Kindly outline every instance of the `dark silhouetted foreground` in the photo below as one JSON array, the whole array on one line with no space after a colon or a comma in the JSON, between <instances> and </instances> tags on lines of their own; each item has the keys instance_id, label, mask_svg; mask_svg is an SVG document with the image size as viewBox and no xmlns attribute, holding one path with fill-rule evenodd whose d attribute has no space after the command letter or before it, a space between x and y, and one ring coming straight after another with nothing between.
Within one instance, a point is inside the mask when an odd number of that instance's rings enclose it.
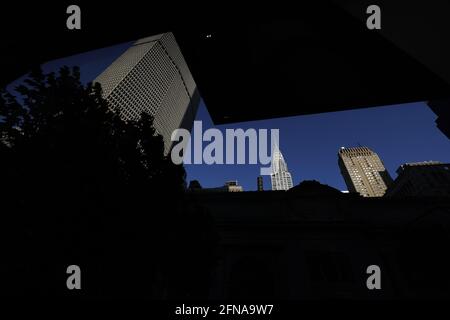
<instances>
[{"instance_id":1,"label":"dark silhouetted foreground","mask_svg":"<svg viewBox=\"0 0 450 320\"><path fill-rule=\"evenodd\" d=\"M1 295L56 296L77 296L91 298L137 298L189 300L203 298L223 300L242 299L268 301L310 299L345 299L450 298L450 285L447 274L450 267L450 198L445 196L364 198L352 193L346 194L316 181L305 181L288 191L225 192L228 188L202 189L200 182L192 182L187 193L184 168L175 165L163 155L163 140L152 127L152 118L144 113L138 121L124 121L109 109L99 86L81 86L77 69L62 68L58 75L34 71L18 90L20 98L16 98L4 91L0 94L0 250ZM73 292L66 288L66 268L73 264L80 266L82 273L82 290ZM368 290L366 269L372 265L379 266L381 271L381 290Z\"/></svg>"},{"instance_id":2,"label":"dark silhouetted foreground","mask_svg":"<svg viewBox=\"0 0 450 320\"><path fill-rule=\"evenodd\" d=\"M109 110L107 101L102 98L100 84L81 85L78 68L71 69L64 67L57 73L44 74L39 70L33 71L17 90L17 98L4 90L0 93L0 169L1 253L0 271L3 278L0 295L79 295L89 297L137 297L162 298L202 296L207 286L208 271L212 265L215 239L207 213L199 207L184 203L185 172L183 167L174 165L163 153L164 146L162 137L155 132L150 115L144 113L138 121L122 121L116 112ZM66 286L66 268L73 264L80 266L82 273L82 289L78 292L68 290Z\"/></svg>"}]
</instances>

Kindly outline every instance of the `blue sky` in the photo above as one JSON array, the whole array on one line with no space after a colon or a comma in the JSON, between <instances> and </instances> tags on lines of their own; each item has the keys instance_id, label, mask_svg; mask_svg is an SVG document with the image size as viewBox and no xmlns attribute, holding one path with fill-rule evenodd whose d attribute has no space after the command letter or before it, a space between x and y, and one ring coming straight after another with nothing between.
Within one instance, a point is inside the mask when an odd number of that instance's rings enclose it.
<instances>
[{"instance_id":1,"label":"blue sky","mask_svg":"<svg viewBox=\"0 0 450 320\"><path fill-rule=\"evenodd\" d=\"M230 128L280 129L280 147L296 185L303 180L317 180L341 190L347 190L337 164L337 152L342 145L347 147L360 145L369 147L379 155L391 175L395 178L395 171L402 163L429 160L450 162L450 141L437 128L435 124L436 115L422 102L311 115L238 123L228 125L214 126L203 102L202 101L196 119L202 121L204 130L213 127L223 130ZM215 187L223 185L226 180L237 180L247 191L256 190L256 179L259 174L261 165L185 165L188 180L198 179L203 187ZM87 82L92 80L132 44L125 43L119 45L53 61L43 65L44 72L54 71L63 65L80 65L82 81ZM270 189L270 179L266 176L264 180L264 189ZM12 89L18 80L8 87Z\"/></svg>"},{"instance_id":2,"label":"blue sky","mask_svg":"<svg viewBox=\"0 0 450 320\"><path fill-rule=\"evenodd\" d=\"M424 102L362 109L320 114L255 121L228 125L214 126L222 130L229 128L268 128L278 128L280 132L280 147L294 180L294 186L304 180L316 180L342 190L347 190L337 164L337 152L342 145L347 147L360 145L367 146L377 153L392 176L396 176L395 170L403 163L430 160L436 160L444 162L450 162L450 141L437 128L435 124L436 115L428 107ZM220 185L225 181L236 179L247 190L256 190L256 178L259 174L260 165L185 165L188 175L188 180L195 179L199 180L203 186L210 187ZM196 118L203 121L203 128L214 127L204 104L202 104ZM270 177L264 177L264 188L270 188Z\"/></svg>"}]
</instances>

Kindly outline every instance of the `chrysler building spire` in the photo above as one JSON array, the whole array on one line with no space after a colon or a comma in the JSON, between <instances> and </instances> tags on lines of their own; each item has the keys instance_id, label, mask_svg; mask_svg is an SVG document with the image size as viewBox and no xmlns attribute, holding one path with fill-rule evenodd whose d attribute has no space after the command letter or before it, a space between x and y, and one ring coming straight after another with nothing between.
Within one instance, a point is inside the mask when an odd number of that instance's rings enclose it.
<instances>
[{"instance_id":1,"label":"chrysler building spire","mask_svg":"<svg viewBox=\"0 0 450 320\"><path fill-rule=\"evenodd\" d=\"M272 190L287 190L293 187L292 177L289 171L286 163L282 154L277 145L275 144L272 157L272 172L271 174Z\"/></svg>"}]
</instances>

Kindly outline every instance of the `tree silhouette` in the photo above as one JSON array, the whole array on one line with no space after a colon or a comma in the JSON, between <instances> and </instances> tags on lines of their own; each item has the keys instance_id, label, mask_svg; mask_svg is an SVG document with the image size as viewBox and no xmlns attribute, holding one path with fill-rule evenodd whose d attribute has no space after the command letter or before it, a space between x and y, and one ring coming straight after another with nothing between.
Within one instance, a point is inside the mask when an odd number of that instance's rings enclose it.
<instances>
[{"instance_id":1,"label":"tree silhouette","mask_svg":"<svg viewBox=\"0 0 450 320\"><path fill-rule=\"evenodd\" d=\"M193 223L200 225L195 217L204 217L203 210L193 214L184 201L185 173L183 166L176 165L165 155L163 138L154 130L152 116L144 113L135 121L121 119L118 112L112 111L103 96L100 84L81 84L79 68L62 67L58 73L44 74L40 69L32 71L24 82L16 88L17 98L3 89L0 93L0 167L1 173L0 204L4 211L1 238L7 257L1 265L2 271L8 275L9 282L3 288L17 293L74 294L66 289L66 267L75 263L82 268L85 286L82 293L91 297L104 296L134 296L171 297L167 292L171 277L178 272L167 265L180 263L176 259L181 250L186 250L186 236L198 245L194 238L202 232L174 233L182 225L188 231ZM207 221L203 226L211 228ZM171 291L180 293L176 287ZM210 251L210 244L204 249ZM191 268L196 269L195 261Z\"/></svg>"}]
</instances>

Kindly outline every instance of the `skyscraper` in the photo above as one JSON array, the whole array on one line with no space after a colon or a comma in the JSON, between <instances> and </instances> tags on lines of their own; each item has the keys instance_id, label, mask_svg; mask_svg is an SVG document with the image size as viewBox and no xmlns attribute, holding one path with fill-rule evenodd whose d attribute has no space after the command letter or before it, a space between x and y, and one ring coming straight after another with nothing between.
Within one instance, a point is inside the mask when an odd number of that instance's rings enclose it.
<instances>
[{"instance_id":1,"label":"skyscraper","mask_svg":"<svg viewBox=\"0 0 450 320\"><path fill-rule=\"evenodd\" d=\"M191 130L200 101L200 97L194 80L172 33L165 33L158 35L144 38L137 41L97 77L93 82L99 82L103 89L103 95L110 104L113 109L118 110L123 119L138 119L141 113L145 111L154 116L154 128L164 137L165 151L166 155L172 146L171 135L175 129L180 128Z\"/></svg>"},{"instance_id":2,"label":"skyscraper","mask_svg":"<svg viewBox=\"0 0 450 320\"><path fill-rule=\"evenodd\" d=\"M293 183L291 175L289 171L287 165L281 152L277 146L274 147L272 158L272 171L271 176L272 190L287 190L293 187Z\"/></svg>"},{"instance_id":3,"label":"skyscraper","mask_svg":"<svg viewBox=\"0 0 450 320\"><path fill-rule=\"evenodd\" d=\"M392 183L392 179L377 154L368 148L366 147L356 147L348 148L342 147L338 153L338 163L346 184L350 192L356 192L365 197L380 197L384 195L389 185Z\"/></svg>"}]
</instances>

